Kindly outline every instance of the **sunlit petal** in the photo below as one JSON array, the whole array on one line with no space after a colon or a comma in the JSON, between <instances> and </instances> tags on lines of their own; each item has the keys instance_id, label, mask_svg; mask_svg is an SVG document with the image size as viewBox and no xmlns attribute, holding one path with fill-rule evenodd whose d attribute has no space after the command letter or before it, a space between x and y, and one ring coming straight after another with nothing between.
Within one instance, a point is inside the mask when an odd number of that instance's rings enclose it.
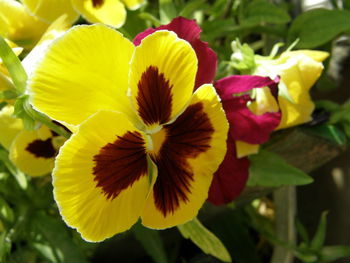
<instances>
[{"instance_id":1,"label":"sunlit petal","mask_svg":"<svg viewBox=\"0 0 350 263\"><path fill-rule=\"evenodd\" d=\"M228 124L219 99L214 89L211 85L203 85L194 94L190 104L184 112L171 124L164 126L166 136L162 146L157 154L151 156L158 169L158 174L157 179L153 188L153 194L150 195L142 215L142 224L148 227L159 229L170 227L187 222L194 217L207 198L209 189L214 173L223 159L226 152L226 140L228 128Z\"/></svg>"},{"instance_id":2,"label":"sunlit petal","mask_svg":"<svg viewBox=\"0 0 350 263\"><path fill-rule=\"evenodd\" d=\"M0 35L10 40L15 42L19 45L26 48L32 48L35 44L38 41L49 25L48 23L42 21L38 18L30 14L22 4L14 0L0 0Z\"/></svg>"},{"instance_id":3,"label":"sunlit petal","mask_svg":"<svg viewBox=\"0 0 350 263\"><path fill-rule=\"evenodd\" d=\"M124 112L127 114L131 113L130 104L129 100L126 95L128 78L129 64L134 48L133 44L125 38L119 33L108 27L103 25L95 25L91 26L78 26L70 30L61 38L57 40L49 47L45 57L38 63L29 82L28 86L32 104L40 111L61 122L73 125L78 125L95 112L101 109L111 109Z\"/></svg>"},{"instance_id":4,"label":"sunlit petal","mask_svg":"<svg viewBox=\"0 0 350 263\"><path fill-rule=\"evenodd\" d=\"M134 128L124 115L110 111L100 111L91 117L79 127L79 131L70 138L62 148L57 158L56 165L53 175L53 180L55 199L59 206L61 214L68 225L77 229L86 240L93 241L99 241L130 228L139 218L151 186L147 172L147 161L142 134Z\"/></svg>"},{"instance_id":5,"label":"sunlit petal","mask_svg":"<svg viewBox=\"0 0 350 263\"><path fill-rule=\"evenodd\" d=\"M71 0L74 6L89 22L94 23L101 22L108 25L118 28L124 24L126 16L126 11L124 5L118 0Z\"/></svg>"},{"instance_id":6,"label":"sunlit petal","mask_svg":"<svg viewBox=\"0 0 350 263\"><path fill-rule=\"evenodd\" d=\"M4 107L3 107L0 112L0 144L8 150L10 146L13 141L18 134L23 128L22 120L13 117L13 113L14 109L12 105L8 105Z\"/></svg>"},{"instance_id":7,"label":"sunlit petal","mask_svg":"<svg viewBox=\"0 0 350 263\"><path fill-rule=\"evenodd\" d=\"M136 49L131 62L130 82L131 96L132 102L136 109L141 119L151 130L153 126L167 123L180 113L189 102L192 94L193 90L197 67L197 60L195 52L187 42L178 38L175 33L167 31L158 31L145 38Z\"/></svg>"},{"instance_id":8,"label":"sunlit petal","mask_svg":"<svg viewBox=\"0 0 350 263\"><path fill-rule=\"evenodd\" d=\"M57 149L53 146L52 140L53 134L47 127L43 126L37 130L31 131L22 130L17 136L12 143L9 151L9 155L12 162L21 170L25 173L32 176L39 176L47 174L51 172L54 166L54 159L57 153Z\"/></svg>"},{"instance_id":9,"label":"sunlit petal","mask_svg":"<svg viewBox=\"0 0 350 263\"><path fill-rule=\"evenodd\" d=\"M79 14L76 12L71 3L71 0L21 0L24 4L30 11L34 15L40 18L46 22L50 23L54 21L63 14L67 14L67 20L71 23L78 19Z\"/></svg>"}]
</instances>

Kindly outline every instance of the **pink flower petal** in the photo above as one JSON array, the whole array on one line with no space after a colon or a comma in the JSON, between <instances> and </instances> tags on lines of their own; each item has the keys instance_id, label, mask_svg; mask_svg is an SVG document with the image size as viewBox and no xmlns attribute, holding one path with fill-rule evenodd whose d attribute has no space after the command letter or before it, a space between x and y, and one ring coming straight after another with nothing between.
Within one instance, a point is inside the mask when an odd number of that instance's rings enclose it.
<instances>
[{"instance_id":1,"label":"pink flower petal","mask_svg":"<svg viewBox=\"0 0 350 263\"><path fill-rule=\"evenodd\" d=\"M154 29L152 28L146 30L137 35L133 41L136 46L140 44L142 39L156 31L161 30L167 30L175 32L179 38L183 39L189 42L195 51L197 55L198 61L198 70L194 89L206 83L212 83L215 77L217 66L217 56L213 50L209 48L208 43L201 41L200 38L201 28L197 24L195 20L191 20L181 17L177 17L172 20L169 24L158 27Z\"/></svg>"},{"instance_id":2,"label":"pink flower petal","mask_svg":"<svg viewBox=\"0 0 350 263\"><path fill-rule=\"evenodd\" d=\"M228 136L227 143L227 152L225 157L219 168L214 175L212 183L209 191L208 200L215 205L220 205L228 203L235 199L242 191L244 189L248 176L249 162L248 158L244 158L238 159L236 155L235 143L230 135Z\"/></svg>"},{"instance_id":3,"label":"pink flower petal","mask_svg":"<svg viewBox=\"0 0 350 263\"><path fill-rule=\"evenodd\" d=\"M247 106L247 103L252 100L248 94L239 95L239 93L250 91L254 88L261 88L267 86L269 86L274 96L277 97L277 83L269 78L268 77L252 76L231 76L220 80L215 83L215 87L222 101L226 116L230 124L230 134L234 140L239 140L253 144L262 144L268 140L271 132L279 125L281 118L281 112L270 112L260 115L254 115Z\"/></svg>"},{"instance_id":4,"label":"pink flower petal","mask_svg":"<svg viewBox=\"0 0 350 263\"><path fill-rule=\"evenodd\" d=\"M276 81L269 78L270 77L266 77L247 75L233 75L235 76L230 76L219 80L215 82L215 87L222 100L232 100L232 93L237 95L240 93L246 92L251 90L255 88L260 88L268 86L276 86ZM277 91L277 85L275 89L274 91Z\"/></svg>"}]
</instances>

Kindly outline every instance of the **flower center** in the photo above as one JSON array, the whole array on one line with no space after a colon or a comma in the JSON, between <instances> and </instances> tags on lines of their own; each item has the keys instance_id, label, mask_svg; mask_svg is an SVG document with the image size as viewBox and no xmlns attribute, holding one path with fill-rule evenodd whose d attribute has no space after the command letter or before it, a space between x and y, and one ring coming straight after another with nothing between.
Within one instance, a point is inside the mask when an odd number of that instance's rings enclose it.
<instances>
[{"instance_id":1,"label":"flower center","mask_svg":"<svg viewBox=\"0 0 350 263\"><path fill-rule=\"evenodd\" d=\"M95 8L99 8L104 4L104 0L92 0L93 7Z\"/></svg>"},{"instance_id":2,"label":"flower center","mask_svg":"<svg viewBox=\"0 0 350 263\"><path fill-rule=\"evenodd\" d=\"M163 144L166 139L167 135L166 129L161 128L158 132L152 134L146 135L147 137L147 143L146 147L148 154L153 155L151 156L156 157L160 151Z\"/></svg>"}]
</instances>

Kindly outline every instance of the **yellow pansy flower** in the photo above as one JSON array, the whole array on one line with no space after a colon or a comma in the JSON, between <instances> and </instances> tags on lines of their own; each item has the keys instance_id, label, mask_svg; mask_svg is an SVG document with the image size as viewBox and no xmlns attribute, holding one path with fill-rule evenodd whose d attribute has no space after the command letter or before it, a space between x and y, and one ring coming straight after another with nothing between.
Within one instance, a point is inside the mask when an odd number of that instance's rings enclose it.
<instances>
[{"instance_id":1,"label":"yellow pansy flower","mask_svg":"<svg viewBox=\"0 0 350 263\"><path fill-rule=\"evenodd\" d=\"M41 20L37 17L29 13L25 6L19 2L15 0L0 0L0 35L7 39L11 40L20 46L27 49L31 49L41 37L47 28L48 28L49 24Z\"/></svg>"},{"instance_id":2,"label":"yellow pansy flower","mask_svg":"<svg viewBox=\"0 0 350 263\"><path fill-rule=\"evenodd\" d=\"M158 31L148 36L136 47L119 33L103 25L76 26L50 46L45 56L38 64L29 82L29 90L34 107L57 121L78 127L76 131L60 150L53 173L54 196L65 222L78 230L85 239L91 241L100 241L128 229L141 218L143 225L156 229L162 229L185 223L194 218L206 199L213 175L225 156L228 124L217 94L211 84L204 84L193 93L198 64L196 54L188 42L177 37L175 33L167 31Z\"/></svg>"},{"instance_id":3,"label":"yellow pansy flower","mask_svg":"<svg viewBox=\"0 0 350 263\"><path fill-rule=\"evenodd\" d=\"M313 86L322 73L323 69L322 61L327 58L329 54L327 52L307 50L300 50L296 51L291 51L283 53L279 58L274 60L262 59L257 59L257 67L254 74L264 76L268 76L272 78L279 76L280 80L279 88L281 94L281 88L286 89L290 97L290 100L280 95L278 97L278 101L282 114L281 124L276 128L279 129L286 128L302 124L311 120L311 115L315 107L309 93L310 88ZM256 95L258 96L265 97L265 101L271 101L271 95L267 89ZM256 101L250 109L257 109L261 112L260 107ZM275 106L272 103L271 109L266 108L265 111L275 111Z\"/></svg>"},{"instance_id":4,"label":"yellow pansy flower","mask_svg":"<svg viewBox=\"0 0 350 263\"><path fill-rule=\"evenodd\" d=\"M0 143L5 149L9 150L9 158L21 171L31 176L41 176L50 173L53 169L55 157L59 148L64 143L64 138L49 130L46 126L42 126L38 129L34 131L28 131L24 130L22 120L17 118L13 117L14 107L11 105L5 105L0 111Z\"/></svg>"},{"instance_id":5,"label":"yellow pansy flower","mask_svg":"<svg viewBox=\"0 0 350 263\"><path fill-rule=\"evenodd\" d=\"M101 22L117 28L122 26L124 24L126 17L125 5L132 10L139 8L146 0L21 0L29 9L32 13L46 21L51 22L61 15L66 13L72 21L76 20L79 14L81 14L88 21L92 23Z\"/></svg>"}]
</instances>

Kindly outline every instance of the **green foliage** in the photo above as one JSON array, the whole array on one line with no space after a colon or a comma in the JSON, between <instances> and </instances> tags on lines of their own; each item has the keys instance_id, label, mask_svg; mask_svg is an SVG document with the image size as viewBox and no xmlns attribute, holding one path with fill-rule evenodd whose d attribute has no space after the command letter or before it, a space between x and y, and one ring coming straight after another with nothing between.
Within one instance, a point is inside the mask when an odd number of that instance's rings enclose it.
<instances>
[{"instance_id":1,"label":"green foliage","mask_svg":"<svg viewBox=\"0 0 350 263\"><path fill-rule=\"evenodd\" d=\"M309 263L320 263L333 262L338 259L344 257L350 257L350 246L324 246L325 239L326 235L327 225L327 212L323 212L321 216L316 232L311 241L304 226L299 222L296 224L298 232L301 238L301 242L298 246L293 249L296 257L300 259L302 262Z\"/></svg>"},{"instance_id":2,"label":"green foliage","mask_svg":"<svg viewBox=\"0 0 350 263\"><path fill-rule=\"evenodd\" d=\"M17 90L18 94L23 94L25 90L27 75L20 61L9 46L1 35L0 36L0 57L8 70L15 86Z\"/></svg>"},{"instance_id":3,"label":"green foliage","mask_svg":"<svg viewBox=\"0 0 350 263\"><path fill-rule=\"evenodd\" d=\"M288 35L288 40L289 44L298 38L300 40L297 45L298 48L315 48L325 44L330 41L336 37L340 34L346 32L350 30L350 12L345 10L335 10L318 9L314 10L311 10L302 14L295 19L292 24L289 30Z\"/></svg>"},{"instance_id":4,"label":"green foliage","mask_svg":"<svg viewBox=\"0 0 350 263\"><path fill-rule=\"evenodd\" d=\"M322 125L318 125L314 127L310 127L308 128L306 127L302 129L306 131L317 136L322 137L332 142L337 145L341 146L345 146L347 141L347 138L345 134L338 128L334 125L328 124L324 124Z\"/></svg>"},{"instance_id":5,"label":"green foliage","mask_svg":"<svg viewBox=\"0 0 350 263\"><path fill-rule=\"evenodd\" d=\"M159 231L155 230L152 230L144 227L139 223L137 223L133 228L133 232L136 238L142 245L146 251L152 258L156 263L165 263L169 262L167 258L167 256Z\"/></svg>"},{"instance_id":6,"label":"green foliage","mask_svg":"<svg viewBox=\"0 0 350 263\"><path fill-rule=\"evenodd\" d=\"M275 187L279 187L285 185L302 185L307 184L313 182L313 179L303 172L295 167L288 164L286 162L283 158L278 155L268 151L264 150L260 150L258 154L249 156L250 162L249 174L250 174L247 184L249 186L258 186Z\"/></svg>"},{"instance_id":7,"label":"green foliage","mask_svg":"<svg viewBox=\"0 0 350 263\"><path fill-rule=\"evenodd\" d=\"M291 18L286 10L266 0L254 0L249 3L245 8L244 15L242 18L241 23L244 26L250 26L248 27L267 24L284 24L289 22Z\"/></svg>"},{"instance_id":8,"label":"green foliage","mask_svg":"<svg viewBox=\"0 0 350 263\"><path fill-rule=\"evenodd\" d=\"M190 238L203 252L211 255L225 262L231 262L231 258L230 255L222 243L215 235L202 225L198 219L195 219L177 227L184 238Z\"/></svg>"},{"instance_id":9,"label":"green foliage","mask_svg":"<svg viewBox=\"0 0 350 263\"><path fill-rule=\"evenodd\" d=\"M54 258L52 262L63 263L86 263L87 261L82 252L79 248L73 241L71 237L70 233L68 233L65 225L62 221L47 215L43 212L37 212L31 216L30 229L36 234L32 237L33 239L32 244L37 251L44 257L50 260Z\"/></svg>"}]
</instances>

